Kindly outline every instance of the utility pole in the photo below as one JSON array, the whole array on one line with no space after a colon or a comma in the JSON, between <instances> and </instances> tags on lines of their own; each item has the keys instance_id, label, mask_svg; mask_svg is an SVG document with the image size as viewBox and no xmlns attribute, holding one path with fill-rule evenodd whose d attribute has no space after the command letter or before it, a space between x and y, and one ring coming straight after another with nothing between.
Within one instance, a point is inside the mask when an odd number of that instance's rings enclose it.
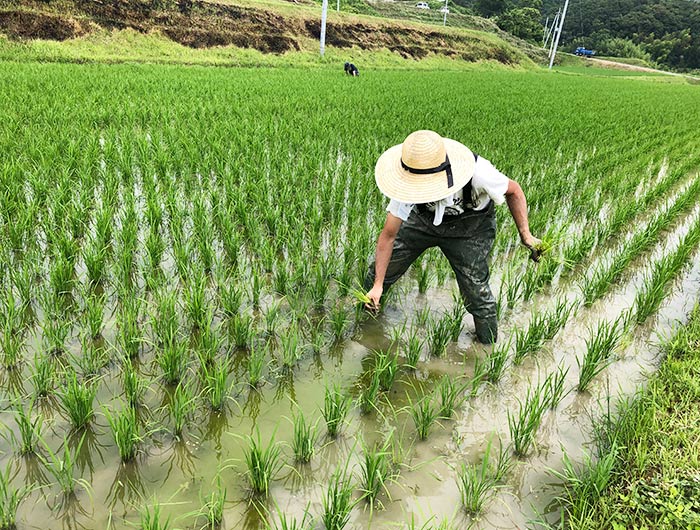
<instances>
[{"instance_id":1,"label":"utility pole","mask_svg":"<svg viewBox=\"0 0 700 530\"><path fill-rule=\"evenodd\" d=\"M322 16L320 38L320 54L323 58L325 51L326 24L328 5L328 0L323 0L322 9Z\"/></svg>"},{"instance_id":2,"label":"utility pole","mask_svg":"<svg viewBox=\"0 0 700 530\"><path fill-rule=\"evenodd\" d=\"M569 0L565 0L565 2L561 18L559 23L558 30L555 40L552 54L550 60L549 69L551 69L553 65L554 60L560 39L567 10L568 6Z\"/></svg>"},{"instance_id":3,"label":"utility pole","mask_svg":"<svg viewBox=\"0 0 700 530\"><path fill-rule=\"evenodd\" d=\"M337 10L339 13L340 7L340 0L337 0Z\"/></svg>"},{"instance_id":4,"label":"utility pole","mask_svg":"<svg viewBox=\"0 0 700 530\"><path fill-rule=\"evenodd\" d=\"M548 58L551 54L552 44L549 40L552 38L554 31L557 26L561 13L561 9L559 9L556 14L552 22L551 26L546 27L544 43L542 48L546 48L549 46L550 51L548 54Z\"/></svg>"},{"instance_id":5,"label":"utility pole","mask_svg":"<svg viewBox=\"0 0 700 530\"><path fill-rule=\"evenodd\" d=\"M446 21L448 10L448 0L445 0L444 10L443 25L444 26L446 26Z\"/></svg>"}]
</instances>

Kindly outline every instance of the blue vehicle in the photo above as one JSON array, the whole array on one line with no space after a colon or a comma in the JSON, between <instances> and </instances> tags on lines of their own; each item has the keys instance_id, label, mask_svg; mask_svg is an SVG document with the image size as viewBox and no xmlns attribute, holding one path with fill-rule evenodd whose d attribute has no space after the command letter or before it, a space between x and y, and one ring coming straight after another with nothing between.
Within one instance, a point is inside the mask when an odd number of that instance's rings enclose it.
<instances>
[{"instance_id":1,"label":"blue vehicle","mask_svg":"<svg viewBox=\"0 0 700 530\"><path fill-rule=\"evenodd\" d=\"M581 46L576 48L574 54L578 56L591 57L595 55L595 51L593 50L585 49L587 48Z\"/></svg>"}]
</instances>

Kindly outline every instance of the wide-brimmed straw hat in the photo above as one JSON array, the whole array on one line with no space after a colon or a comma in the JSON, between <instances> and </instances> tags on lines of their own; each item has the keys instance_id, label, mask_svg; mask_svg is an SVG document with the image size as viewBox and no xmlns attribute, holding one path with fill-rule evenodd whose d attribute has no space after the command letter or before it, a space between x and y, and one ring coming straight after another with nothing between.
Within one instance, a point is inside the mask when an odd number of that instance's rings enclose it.
<instances>
[{"instance_id":1,"label":"wide-brimmed straw hat","mask_svg":"<svg viewBox=\"0 0 700 530\"><path fill-rule=\"evenodd\" d=\"M375 167L375 178L380 191L389 198L408 203L425 203L441 200L458 191L468 183L473 176L475 164L474 155L466 146L454 140L442 137L433 131L419 130L410 134L403 143L387 149L379 158Z\"/></svg>"}]
</instances>

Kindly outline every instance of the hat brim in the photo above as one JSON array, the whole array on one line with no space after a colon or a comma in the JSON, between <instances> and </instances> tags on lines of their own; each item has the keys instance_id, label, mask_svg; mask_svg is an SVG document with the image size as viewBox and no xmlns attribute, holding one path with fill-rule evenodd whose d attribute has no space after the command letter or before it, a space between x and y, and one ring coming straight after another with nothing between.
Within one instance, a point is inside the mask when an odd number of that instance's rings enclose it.
<instances>
[{"instance_id":1,"label":"hat brim","mask_svg":"<svg viewBox=\"0 0 700 530\"><path fill-rule=\"evenodd\" d=\"M379 158L375 167L375 178L377 185L382 193L391 199L406 203L418 204L439 201L455 193L465 186L472 178L475 166L474 156L470 149L455 140L443 138L445 147L451 166L453 177L453 185L448 187L447 171L428 174L414 174L404 169L401 164L402 144L396 145L386 150Z\"/></svg>"}]
</instances>

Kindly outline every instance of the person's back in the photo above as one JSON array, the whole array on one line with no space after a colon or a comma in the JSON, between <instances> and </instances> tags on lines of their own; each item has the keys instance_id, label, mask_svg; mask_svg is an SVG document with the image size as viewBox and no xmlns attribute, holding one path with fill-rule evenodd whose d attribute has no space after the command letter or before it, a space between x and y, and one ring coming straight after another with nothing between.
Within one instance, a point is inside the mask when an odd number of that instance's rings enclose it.
<instances>
[{"instance_id":1,"label":"person's back","mask_svg":"<svg viewBox=\"0 0 700 530\"><path fill-rule=\"evenodd\" d=\"M350 63L346 62L344 68L346 74L353 76L359 76L359 72L356 66L352 63Z\"/></svg>"}]
</instances>

